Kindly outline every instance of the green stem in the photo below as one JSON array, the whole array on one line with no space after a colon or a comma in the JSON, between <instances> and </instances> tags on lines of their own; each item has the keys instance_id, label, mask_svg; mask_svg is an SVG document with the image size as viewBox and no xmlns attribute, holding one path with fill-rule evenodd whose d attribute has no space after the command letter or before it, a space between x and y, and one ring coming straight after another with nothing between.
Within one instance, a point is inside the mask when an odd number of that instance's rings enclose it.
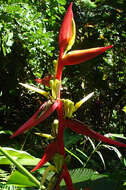
<instances>
[{"instance_id":1,"label":"green stem","mask_svg":"<svg viewBox=\"0 0 126 190\"><path fill-rule=\"evenodd\" d=\"M19 163L15 160L14 161L13 157L10 156L7 152L8 151L5 151L0 145L0 152L2 152L4 156L6 156L19 170L26 176L35 184L36 184L36 186L40 188L40 182L26 169Z\"/></svg>"},{"instance_id":2,"label":"green stem","mask_svg":"<svg viewBox=\"0 0 126 190\"><path fill-rule=\"evenodd\" d=\"M91 153L86 162L84 165L85 168L87 164L93 155L98 149L101 142L99 142L95 148Z\"/></svg>"}]
</instances>

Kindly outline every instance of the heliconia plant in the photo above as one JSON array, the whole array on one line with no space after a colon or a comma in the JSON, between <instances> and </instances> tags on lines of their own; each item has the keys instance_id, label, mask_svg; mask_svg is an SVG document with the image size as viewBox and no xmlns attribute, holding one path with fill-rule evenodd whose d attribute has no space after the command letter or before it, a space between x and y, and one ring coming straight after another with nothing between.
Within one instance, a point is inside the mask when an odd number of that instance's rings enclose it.
<instances>
[{"instance_id":1,"label":"heliconia plant","mask_svg":"<svg viewBox=\"0 0 126 190\"><path fill-rule=\"evenodd\" d=\"M43 104L40 107L29 120L24 123L14 134L10 137L11 139L23 133L33 127L37 125L46 119L56 110L58 116L58 120L54 120L52 127L52 132L50 136L51 141L45 149L43 157L37 165L32 171L33 172L40 168L48 161L53 160L55 166L50 166L45 173L43 177L42 184L44 183L47 174L50 170L54 170L54 174L50 181L48 185L48 190L58 190L61 182L63 178L66 184L67 190L75 190L73 185L72 180L67 167L67 158L65 152L63 137L65 128L67 127L79 134L81 134L109 144L126 148L126 144L116 141L106 137L91 129L86 125L77 120L72 118L72 114L86 101L93 96L93 92L88 95L78 102L76 103L68 99L63 99L60 93L62 77L63 67L69 65L74 65L82 63L93 58L111 48L113 47L111 45L104 47L99 47L83 50L79 50L69 51L74 43L76 34L75 22L74 21L72 9L72 2L67 11L62 23L59 34L59 56L58 61L55 62L55 71L52 76L47 77L44 79L36 79L36 81L51 88L51 95L44 91L35 87L25 84L19 83L29 89L41 94L47 98L48 100Z\"/></svg>"}]
</instances>

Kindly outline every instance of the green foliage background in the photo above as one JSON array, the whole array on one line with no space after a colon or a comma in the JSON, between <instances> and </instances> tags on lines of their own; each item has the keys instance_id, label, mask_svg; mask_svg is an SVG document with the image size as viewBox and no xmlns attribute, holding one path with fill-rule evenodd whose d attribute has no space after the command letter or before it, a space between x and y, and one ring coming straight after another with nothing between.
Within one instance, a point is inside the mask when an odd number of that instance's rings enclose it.
<instances>
[{"instance_id":1,"label":"green foliage background","mask_svg":"<svg viewBox=\"0 0 126 190\"><path fill-rule=\"evenodd\" d=\"M0 125L1 137L0 144L3 146L10 146L19 149L24 148L36 156L41 157L40 153L43 146L47 144L46 140L41 141L41 138L35 136L32 132L42 130L48 132L50 129L50 122L54 117L44 123L40 128L36 128L27 133L27 140L25 135L19 136L14 141L8 139L10 133L16 129L32 115L39 105L39 101L44 101L44 98L35 93L31 93L19 86L19 82L27 82L36 86L35 78L39 78L47 75L53 73L53 60L58 58L58 34L63 17L66 10L71 1L59 0L9 0L4 1L0 0L0 116L1 120ZM73 9L77 30L76 40L73 49L85 49L113 44L113 48L105 53L92 60L80 65L66 67L64 70L62 87L63 85L62 96L65 98L69 98L75 102L79 100L84 96L93 91L95 92L95 96L77 111L76 117L80 120L92 126L92 128L103 134L108 133L125 134L126 130L126 49L126 31L125 27L126 23L126 9L124 0L96 0L92 1L88 0L73 0ZM112 164L108 163L108 167L112 168ZM31 141L34 142L31 151ZM100 171L104 170L100 167L97 167ZM87 147L87 155L90 151ZM122 166L118 165L117 170ZM112 158L116 164L118 163ZM80 144L75 145L80 147ZM46 86L47 91L49 90Z\"/></svg>"}]
</instances>

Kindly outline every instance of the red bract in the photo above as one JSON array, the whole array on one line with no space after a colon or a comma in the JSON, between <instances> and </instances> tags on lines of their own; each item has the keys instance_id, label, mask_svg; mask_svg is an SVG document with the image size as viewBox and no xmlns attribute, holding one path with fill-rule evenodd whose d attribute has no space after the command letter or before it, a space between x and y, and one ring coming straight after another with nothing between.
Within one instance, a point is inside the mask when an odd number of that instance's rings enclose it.
<instances>
[{"instance_id":1,"label":"red bract","mask_svg":"<svg viewBox=\"0 0 126 190\"><path fill-rule=\"evenodd\" d=\"M60 51L59 56L61 58L63 54L65 49L66 49L69 42L72 37L73 30L72 27L72 21L73 17L72 6L72 2L69 7L62 23L59 34L59 47Z\"/></svg>"},{"instance_id":2,"label":"red bract","mask_svg":"<svg viewBox=\"0 0 126 190\"><path fill-rule=\"evenodd\" d=\"M74 42L75 38L75 25L73 17L72 7L72 3L71 3L65 16L62 24L60 29L59 38L59 48L60 48L58 64L57 68L56 79L61 80L63 68L66 65L72 65L79 64L81 63L89 60L104 52L112 47L112 45L104 47L93 48L85 50L75 50L68 53L67 52L72 46Z\"/></svg>"},{"instance_id":3,"label":"red bract","mask_svg":"<svg viewBox=\"0 0 126 190\"><path fill-rule=\"evenodd\" d=\"M34 80L37 81L35 82L42 84L42 78L38 78Z\"/></svg>"},{"instance_id":4,"label":"red bract","mask_svg":"<svg viewBox=\"0 0 126 190\"><path fill-rule=\"evenodd\" d=\"M93 48L85 50L77 50L69 52L68 54L63 57L62 62L63 65L72 65L79 64L81 63L89 60L104 52L112 47L112 45L109 46L105 47L103 47Z\"/></svg>"},{"instance_id":5,"label":"red bract","mask_svg":"<svg viewBox=\"0 0 126 190\"><path fill-rule=\"evenodd\" d=\"M41 167L47 162L51 160L51 159L57 151L57 146L56 142L53 142L49 144L46 148L44 152L44 154L42 158L35 168L34 169L33 168L31 172L33 172L40 168Z\"/></svg>"},{"instance_id":6,"label":"red bract","mask_svg":"<svg viewBox=\"0 0 126 190\"><path fill-rule=\"evenodd\" d=\"M50 80L52 79L52 75L48 75L50 76L46 76L43 78L35 79L35 81L39 83L49 87L50 85Z\"/></svg>"},{"instance_id":7,"label":"red bract","mask_svg":"<svg viewBox=\"0 0 126 190\"><path fill-rule=\"evenodd\" d=\"M20 127L10 138L13 138L23 133L33 127L37 125L41 122L47 118L54 112L58 105L58 103L56 100L53 104L52 102L52 106L51 104L48 109L41 115L40 112L44 110L48 104L48 102L46 102L42 105L40 107L31 118Z\"/></svg>"},{"instance_id":8,"label":"red bract","mask_svg":"<svg viewBox=\"0 0 126 190\"><path fill-rule=\"evenodd\" d=\"M66 119L66 123L68 127L72 130L77 133L82 134L91 138L93 138L99 141L100 141L110 144L117 146L124 147L126 148L126 144L119 142L116 141L106 137L102 135L97 132L94 131L94 130L87 128L89 127L85 125L79 121L74 120L70 119Z\"/></svg>"}]
</instances>

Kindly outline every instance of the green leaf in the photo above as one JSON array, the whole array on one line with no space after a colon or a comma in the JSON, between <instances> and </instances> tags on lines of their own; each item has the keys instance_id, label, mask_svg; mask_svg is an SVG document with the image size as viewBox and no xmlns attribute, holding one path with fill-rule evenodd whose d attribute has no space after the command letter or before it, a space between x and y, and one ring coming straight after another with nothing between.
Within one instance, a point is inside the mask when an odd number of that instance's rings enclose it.
<instances>
[{"instance_id":1,"label":"green leaf","mask_svg":"<svg viewBox=\"0 0 126 190\"><path fill-rule=\"evenodd\" d=\"M8 32L8 38L6 44L8 46L12 46L13 42L14 42L13 39L13 32Z\"/></svg>"},{"instance_id":2,"label":"green leaf","mask_svg":"<svg viewBox=\"0 0 126 190\"><path fill-rule=\"evenodd\" d=\"M95 172L93 170L85 168L84 169L80 168L79 169L75 169L71 171L70 170L70 175L71 173L73 183L75 184L80 182L89 180L93 175Z\"/></svg>"},{"instance_id":3,"label":"green leaf","mask_svg":"<svg viewBox=\"0 0 126 190\"><path fill-rule=\"evenodd\" d=\"M28 153L27 152L13 149L14 148L3 147L3 149L7 151L7 152L13 159L17 160L20 164L25 165L30 165L34 166L37 165L40 160L39 158L36 158ZM0 164L11 164L11 161L0 152Z\"/></svg>"},{"instance_id":4,"label":"green leaf","mask_svg":"<svg viewBox=\"0 0 126 190\"><path fill-rule=\"evenodd\" d=\"M84 152L77 148L76 147L76 151L77 151L83 155L84 157L84 158L88 159L88 157Z\"/></svg>"},{"instance_id":5,"label":"green leaf","mask_svg":"<svg viewBox=\"0 0 126 190\"><path fill-rule=\"evenodd\" d=\"M66 148L65 149L70 155L74 157L83 165L83 163L79 157L75 154Z\"/></svg>"},{"instance_id":6,"label":"green leaf","mask_svg":"<svg viewBox=\"0 0 126 190\"><path fill-rule=\"evenodd\" d=\"M126 106L124 106L122 110L126 113Z\"/></svg>"},{"instance_id":7,"label":"green leaf","mask_svg":"<svg viewBox=\"0 0 126 190\"><path fill-rule=\"evenodd\" d=\"M69 128L66 128L64 134L64 141L65 147L69 147L70 145L75 144L82 138L82 135L74 134L73 133Z\"/></svg>"},{"instance_id":8,"label":"green leaf","mask_svg":"<svg viewBox=\"0 0 126 190\"><path fill-rule=\"evenodd\" d=\"M101 175L98 176L98 175L94 176L93 176L91 181L89 185L89 188L93 190L107 190L105 189L110 190L115 190L117 187L117 182L118 184L117 180L113 180L108 178L107 176Z\"/></svg>"},{"instance_id":9,"label":"green leaf","mask_svg":"<svg viewBox=\"0 0 126 190\"><path fill-rule=\"evenodd\" d=\"M90 169L84 168L80 168L76 169L70 170L70 172L74 186L74 187L79 189L82 190L86 188L88 188L92 190L115 190L115 189L117 185L117 180L114 181L114 180L109 179L109 176L103 174L99 174L99 173ZM65 190L65 183L63 180L61 183L61 190Z\"/></svg>"},{"instance_id":10,"label":"green leaf","mask_svg":"<svg viewBox=\"0 0 126 190\"><path fill-rule=\"evenodd\" d=\"M1 169L0 170L0 181L7 181L9 174L8 172Z\"/></svg>"},{"instance_id":11,"label":"green leaf","mask_svg":"<svg viewBox=\"0 0 126 190\"><path fill-rule=\"evenodd\" d=\"M106 167L104 159L100 151L96 151L96 152L99 156L100 157L104 167L105 170L106 168Z\"/></svg>"},{"instance_id":12,"label":"green leaf","mask_svg":"<svg viewBox=\"0 0 126 190\"><path fill-rule=\"evenodd\" d=\"M32 187L37 185L35 184L29 180L29 178L20 172L16 170L10 175L10 176L7 182L7 184L11 184L22 187Z\"/></svg>"},{"instance_id":13,"label":"green leaf","mask_svg":"<svg viewBox=\"0 0 126 190\"><path fill-rule=\"evenodd\" d=\"M82 0L81 2L83 7L88 8L96 8L96 4L90 0Z\"/></svg>"},{"instance_id":14,"label":"green leaf","mask_svg":"<svg viewBox=\"0 0 126 190\"><path fill-rule=\"evenodd\" d=\"M75 188L79 188L87 186L86 185L86 181L90 180L94 173L94 171L86 168L82 169L83 168L80 168L76 169L70 170L70 174L72 178L72 180L74 184ZM61 182L61 186L62 188L60 189L65 189L65 182L63 181Z\"/></svg>"},{"instance_id":15,"label":"green leaf","mask_svg":"<svg viewBox=\"0 0 126 190\"><path fill-rule=\"evenodd\" d=\"M62 5L65 5L66 4L66 0L57 0L58 3Z\"/></svg>"},{"instance_id":16,"label":"green leaf","mask_svg":"<svg viewBox=\"0 0 126 190\"><path fill-rule=\"evenodd\" d=\"M105 135L107 137L114 137L124 139L126 140L126 136L125 138L124 134L114 134L110 133Z\"/></svg>"},{"instance_id":17,"label":"green leaf","mask_svg":"<svg viewBox=\"0 0 126 190\"><path fill-rule=\"evenodd\" d=\"M126 186L126 182L125 181L123 185Z\"/></svg>"},{"instance_id":18,"label":"green leaf","mask_svg":"<svg viewBox=\"0 0 126 190\"><path fill-rule=\"evenodd\" d=\"M7 157L19 170L21 172L29 178L35 185L35 186L40 187L40 183L31 173L18 162L3 148L0 146L0 151L2 154L3 155Z\"/></svg>"},{"instance_id":19,"label":"green leaf","mask_svg":"<svg viewBox=\"0 0 126 190\"><path fill-rule=\"evenodd\" d=\"M123 157L123 162L126 168L126 159L124 158Z\"/></svg>"},{"instance_id":20,"label":"green leaf","mask_svg":"<svg viewBox=\"0 0 126 190\"><path fill-rule=\"evenodd\" d=\"M0 130L0 134L7 134L12 135L13 134L12 131L8 130L2 130L1 132Z\"/></svg>"}]
</instances>

